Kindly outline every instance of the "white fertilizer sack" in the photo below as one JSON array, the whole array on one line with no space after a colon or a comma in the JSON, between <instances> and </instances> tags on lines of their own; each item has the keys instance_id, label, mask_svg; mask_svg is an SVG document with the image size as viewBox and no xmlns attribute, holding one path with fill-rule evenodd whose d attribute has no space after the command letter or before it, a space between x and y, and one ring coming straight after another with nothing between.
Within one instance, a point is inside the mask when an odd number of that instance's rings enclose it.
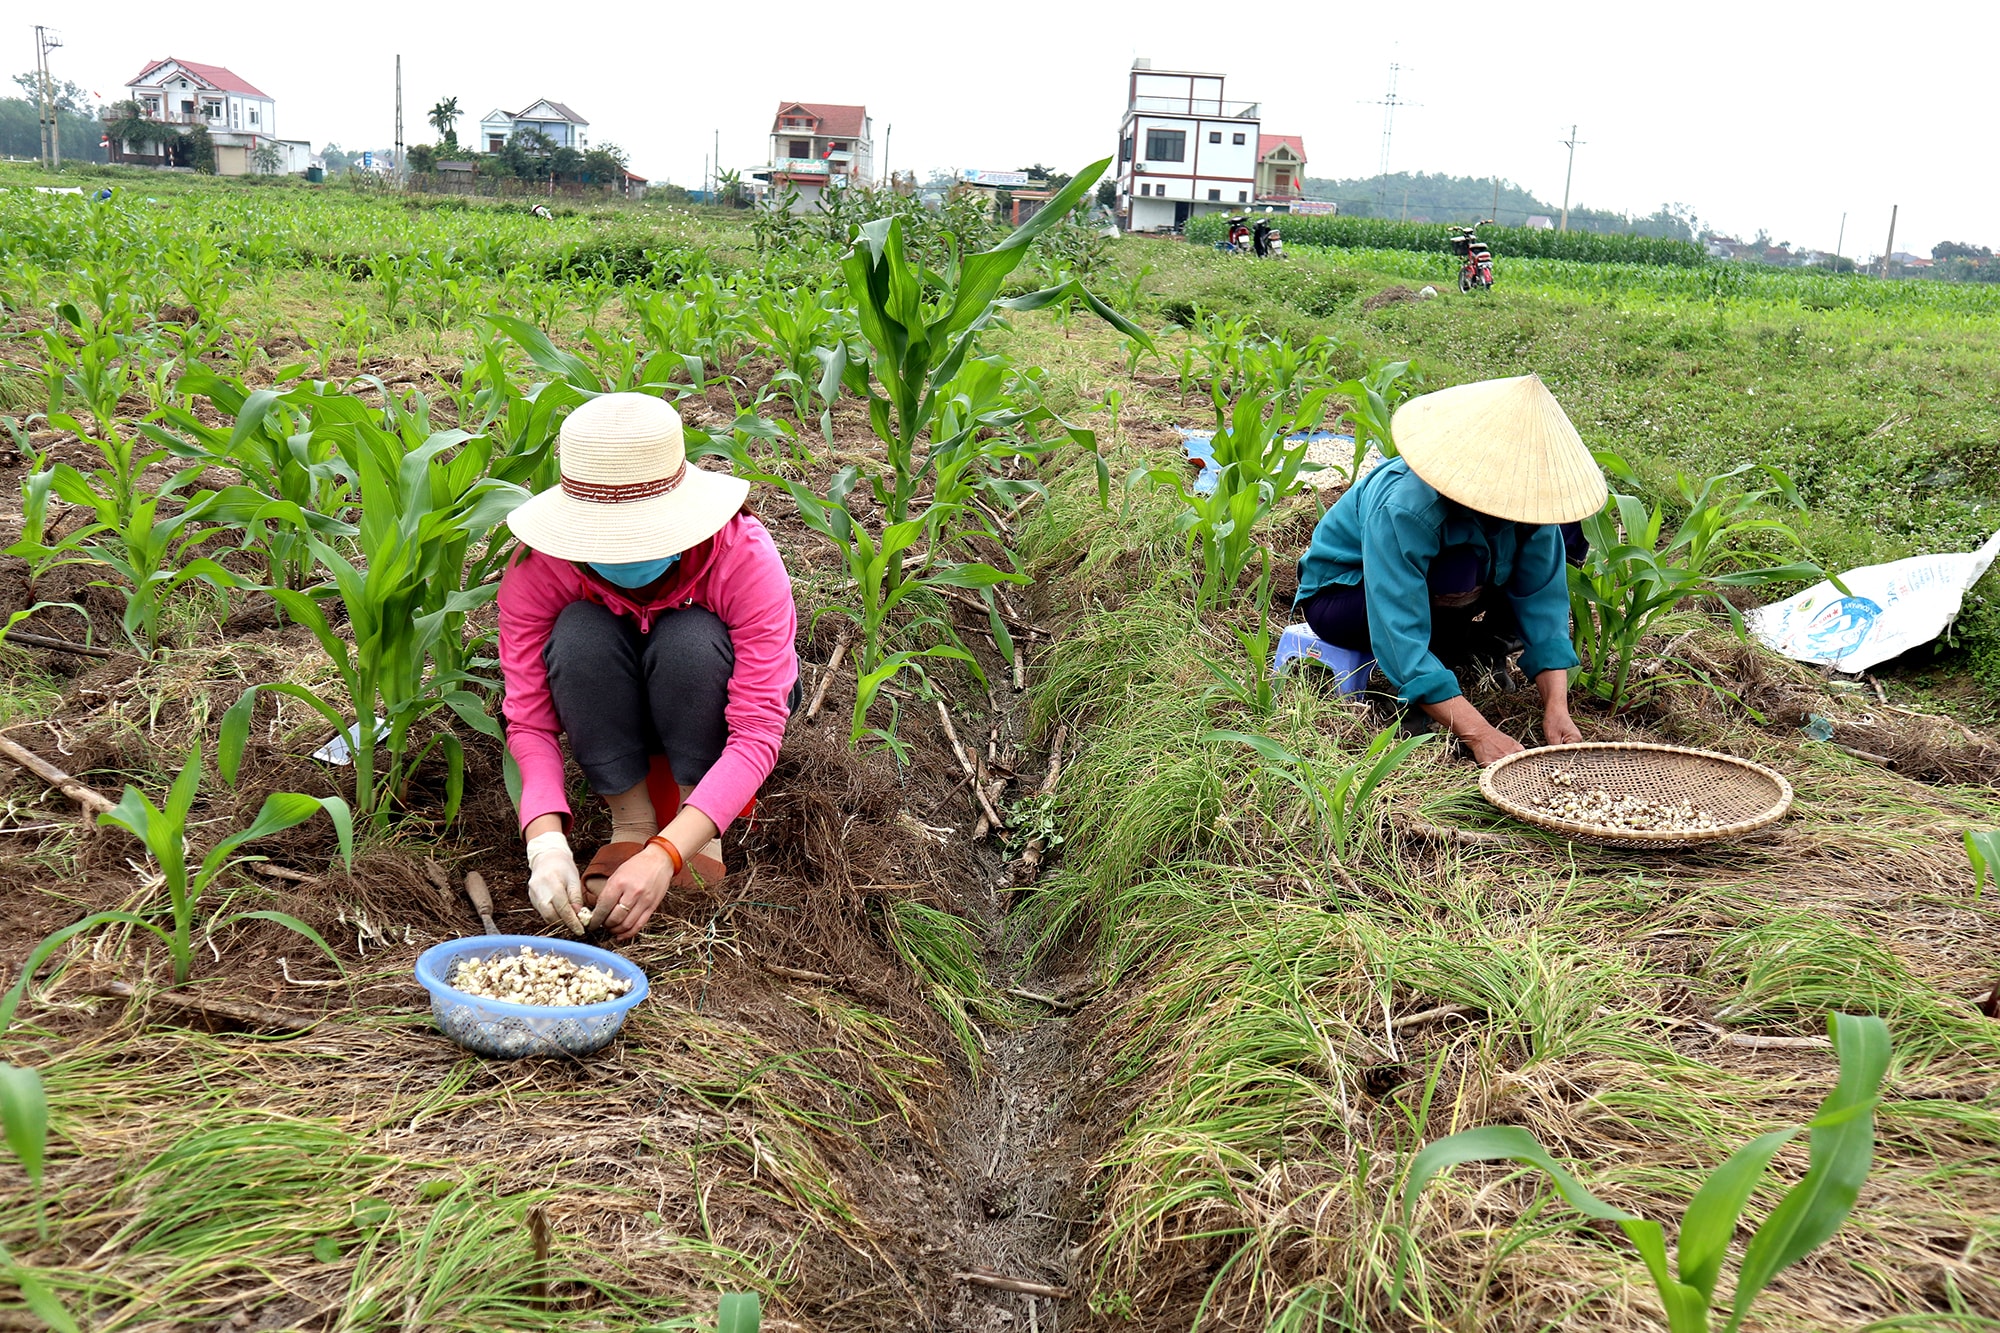
<instances>
[{"instance_id":1,"label":"white fertilizer sack","mask_svg":"<svg viewBox=\"0 0 2000 1333\"><path fill-rule=\"evenodd\" d=\"M1826 580L1786 600L1750 611L1744 618L1752 634L1768 647L1795 660L1830 665L1843 672L1858 672L1936 638L1948 628L1960 611L1966 593L2000 555L2000 531L1977 551L1919 556L1853 570L1841 576L1849 591L1846 595Z\"/></svg>"}]
</instances>

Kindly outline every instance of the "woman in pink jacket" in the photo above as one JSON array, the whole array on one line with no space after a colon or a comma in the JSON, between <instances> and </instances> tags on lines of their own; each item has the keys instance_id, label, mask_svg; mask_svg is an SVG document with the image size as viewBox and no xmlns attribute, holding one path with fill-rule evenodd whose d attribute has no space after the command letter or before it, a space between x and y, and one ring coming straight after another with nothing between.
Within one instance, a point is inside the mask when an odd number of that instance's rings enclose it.
<instances>
[{"instance_id":1,"label":"woman in pink jacket","mask_svg":"<svg viewBox=\"0 0 2000 1333\"><path fill-rule=\"evenodd\" d=\"M508 524L525 549L503 576L497 600L507 744L522 776L520 811L530 869L529 898L545 919L581 932L587 904L593 921L627 940L643 928L673 887L713 886L725 873L718 834L747 809L771 771L800 688L790 577L769 534L746 506L747 481L688 465L679 416L665 401L642 394L616 392L587 401L564 421L560 437L561 482L516 508ZM588 783L611 807L612 838L579 874L567 837L570 819L559 736L564 735Z\"/></svg>"}]
</instances>

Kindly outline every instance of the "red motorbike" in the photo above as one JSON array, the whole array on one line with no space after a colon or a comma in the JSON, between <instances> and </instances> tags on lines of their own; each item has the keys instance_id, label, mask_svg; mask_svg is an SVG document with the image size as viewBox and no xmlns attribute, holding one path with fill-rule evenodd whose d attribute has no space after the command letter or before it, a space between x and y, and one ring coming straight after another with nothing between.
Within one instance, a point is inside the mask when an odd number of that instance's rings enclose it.
<instances>
[{"instance_id":1,"label":"red motorbike","mask_svg":"<svg viewBox=\"0 0 2000 1333\"><path fill-rule=\"evenodd\" d=\"M1450 240L1454 249L1463 259L1458 283L1462 293L1469 293L1476 288L1490 290L1494 282L1493 258L1488 245L1476 236L1476 226L1493 225L1493 218L1470 226L1453 225Z\"/></svg>"}]
</instances>

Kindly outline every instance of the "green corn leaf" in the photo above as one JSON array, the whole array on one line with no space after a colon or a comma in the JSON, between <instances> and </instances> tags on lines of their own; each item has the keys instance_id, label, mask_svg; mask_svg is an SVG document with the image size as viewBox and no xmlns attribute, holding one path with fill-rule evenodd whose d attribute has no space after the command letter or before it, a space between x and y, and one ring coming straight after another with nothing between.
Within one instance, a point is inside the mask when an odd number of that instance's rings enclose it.
<instances>
[{"instance_id":1,"label":"green corn leaf","mask_svg":"<svg viewBox=\"0 0 2000 1333\"><path fill-rule=\"evenodd\" d=\"M258 687L252 686L226 711L221 721L218 754L218 770L226 783L234 785L247 743L250 726L254 716Z\"/></svg>"},{"instance_id":2,"label":"green corn leaf","mask_svg":"<svg viewBox=\"0 0 2000 1333\"><path fill-rule=\"evenodd\" d=\"M1766 1133L1737 1151L1710 1175L1690 1202L1683 1216L1677 1251L1678 1279L1699 1291L1706 1300L1712 1301L1714 1288L1729 1243L1747 1201L1777 1151L1797 1135L1799 1128Z\"/></svg>"},{"instance_id":3,"label":"green corn leaf","mask_svg":"<svg viewBox=\"0 0 2000 1333\"><path fill-rule=\"evenodd\" d=\"M573 388L595 395L604 391L604 385L581 359L556 347L543 331L519 317L500 313L491 313L485 317L520 346L539 369L561 378Z\"/></svg>"},{"instance_id":4,"label":"green corn leaf","mask_svg":"<svg viewBox=\"0 0 2000 1333\"><path fill-rule=\"evenodd\" d=\"M1836 1014L1828 1019L1841 1075L1810 1127L1810 1164L1807 1174L1784 1198L1749 1243L1741 1266L1727 1333L1735 1333L1757 1297L1775 1274L1820 1246L1836 1232L1851 1211L1871 1165L1874 1145L1873 1108L1890 1061L1891 1041L1886 1025L1879 1018Z\"/></svg>"},{"instance_id":5,"label":"green corn leaf","mask_svg":"<svg viewBox=\"0 0 2000 1333\"><path fill-rule=\"evenodd\" d=\"M759 1296L755 1293L730 1293L722 1296L718 1304L717 1333L759 1333L761 1325L761 1306Z\"/></svg>"},{"instance_id":6,"label":"green corn leaf","mask_svg":"<svg viewBox=\"0 0 2000 1333\"><path fill-rule=\"evenodd\" d=\"M330 960L337 971L343 971L340 958L317 931L296 916L273 910L261 909L236 913L214 920L210 930L218 929L243 920L253 919L270 921L291 930L305 938L318 947Z\"/></svg>"},{"instance_id":7,"label":"green corn leaf","mask_svg":"<svg viewBox=\"0 0 2000 1333\"><path fill-rule=\"evenodd\" d=\"M1413 1161L1402 1204L1407 1217L1416 1195L1437 1173L1452 1166L1473 1161L1507 1160L1534 1167L1547 1175L1564 1201L1589 1217L1616 1223L1640 1252L1668 1314L1672 1333L1705 1333L1707 1304L1698 1291L1674 1280L1667 1267L1663 1229L1658 1225L1601 1201L1559 1163L1526 1130L1513 1126L1491 1126L1455 1134L1426 1146Z\"/></svg>"},{"instance_id":8,"label":"green corn leaf","mask_svg":"<svg viewBox=\"0 0 2000 1333\"><path fill-rule=\"evenodd\" d=\"M0 1036L5 1034L21 1001L40 968L55 951L72 938L106 924L116 923L136 926L151 932L172 948L172 938L160 927L135 913L119 911L107 911L93 914L58 930L42 940L30 953L15 984L0 999Z\"/></svg>"},{"instance_id":9,"label":"green corn leaf","mask_svg":"<svg viewBox=\"0 0 2000 1333\"><path fill-rule=\"evenodd\" d=\"M1975 903L1983 896L1983 888L1989 876L2000 881L2000 830L1968 831L1964 834L1964 844L1975 878Z\"/></svg>"},{"instance_id":10,"label":"green corn leaf","mask_svg":"<svg viewBox=\"0 0 2000 1333\"><path fill-rule=\"evenodd\" d=\"M22 1165L33 1187L39 1191L43 1178L48 1120L48 1108L39 1070L0 1063L0 1126L8 1145Z\"/></svg>"},{"instance_id":11,"label":"green corn leaf","mask_svg":"<svg viewBox=\"0 0 2000 1333\"><path fill-rule=\"evenodd\" d=\"M0 1246L0 1275L18 1287L29 1310L55 1333L81 1333L81 1329L65 1305L33 1269L15 1260L4 1246Z\"/></svg>"}]
</instances>

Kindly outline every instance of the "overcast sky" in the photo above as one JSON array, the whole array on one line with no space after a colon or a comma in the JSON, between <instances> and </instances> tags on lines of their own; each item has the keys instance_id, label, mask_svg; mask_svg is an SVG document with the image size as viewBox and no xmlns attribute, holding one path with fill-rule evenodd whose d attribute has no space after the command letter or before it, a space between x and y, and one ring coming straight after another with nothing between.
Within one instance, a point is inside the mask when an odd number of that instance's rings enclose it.
<instances>
[{"instance_id":1,"label":"overcast sky","mask_svg":"<svg viewBox=\"0 0 2000 1333\"><path fill-rule=\"evenodd\" d=\"M275 98L280 133L355 149L392 141L394 56L402 52L406 140L431 140L423 113L442 95L458 96L467 140L486 111L553 97L590 119L592 141L623 145L641 174L696 185L717 130L725 168L763 163L771 119L780 99L866 104L891 169L1073 167L1113 152L1132 59L1227 74L1227 97L1264 103L1264 131L1303 134L1313 176L1371 176L1381 156L1382 98L1391 60L1403 65L1390 169L1501 177L1560 202L1569 124L1579 125L1573 203L1640 213L1680 201L1723 230L1832 250L1846 213L1844 254L1879 252L1893 203L1902 206L1895 247L1921 253L1942 239L2000 245L2000 188L1991 171L1993 5L1922 0L1894 5L1423 5L1147 3L815 3L610 4L597 0L434 7L374 0L241 11L163 6L156 0L94 0L85 21L73 5L26 0L15 45L28 56L33 21L57 23L66 45L52 57L55 70L112 100L148 60L167 55L227 66Z\"/></svg>"}]
</instances>

